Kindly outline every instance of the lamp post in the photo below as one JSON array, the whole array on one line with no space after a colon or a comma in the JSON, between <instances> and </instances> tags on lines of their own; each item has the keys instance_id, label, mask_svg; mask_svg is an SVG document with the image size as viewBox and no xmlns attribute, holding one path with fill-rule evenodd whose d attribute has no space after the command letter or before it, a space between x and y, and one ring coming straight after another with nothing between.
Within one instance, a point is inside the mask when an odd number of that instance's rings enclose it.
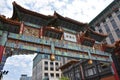
<instances>
[{"instance_id":1,"label":"lamp post","mask_svg":"<svg viewBox=\"0 0 120 80\"><path fill-rule=\"evenodd\" d=\"M91 60L92 59L88 60L88 64L92 64L94 62Z\"/></svg>"},{"instance_id":2,"label":"lamp post","mask_svg":"<svg viewBox=\"0 0 120 80\"><path fill-rule=\"evenodd\" d=\"M55 60L55 55L53 54L50 55L50 60L53 61Z\"/></svg>"},{"instance_id":3,"label":"lamp post","mask_svg":"<svg viewBox=\"0 0 120 80\"><path fill-rule=\"evenodd\" d=\"M0 80L2 80L3 76L3 75L7 75L9 71L7 71L3 70L5 71L0 71Z\"/></svg>"}]
</instances>

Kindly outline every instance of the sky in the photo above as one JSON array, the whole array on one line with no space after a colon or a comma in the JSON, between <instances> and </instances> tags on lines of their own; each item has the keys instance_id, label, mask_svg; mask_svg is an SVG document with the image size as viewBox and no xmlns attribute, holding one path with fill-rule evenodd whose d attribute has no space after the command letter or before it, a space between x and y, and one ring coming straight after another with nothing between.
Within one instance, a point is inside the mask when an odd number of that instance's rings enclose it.
<instances>
[{"instance_id":1,"label":"sky","mask_svg":"<svg viewBox=\"0 0 120 80\"><path fill-rule=\"evenodd\" d=\"M81 22L88 23L98 15L104 8L110 4L113 0L0 0L0 14L10 18L11 16L12 18L13 9L12 2L15 1L20 5L25 8L42 14L49 15L53 15L54 11L55 11L61 15L65 17L69 17L70 18ZM21 74L28 74L26 75L31 76L32 74L32 66L33 62L32 61L35 55L16 55L8 58L6 63L4 67L4 70L8 70L10 72L6 75L4 75L4 80L19 80Z\"/></svg>"}]
</instances>

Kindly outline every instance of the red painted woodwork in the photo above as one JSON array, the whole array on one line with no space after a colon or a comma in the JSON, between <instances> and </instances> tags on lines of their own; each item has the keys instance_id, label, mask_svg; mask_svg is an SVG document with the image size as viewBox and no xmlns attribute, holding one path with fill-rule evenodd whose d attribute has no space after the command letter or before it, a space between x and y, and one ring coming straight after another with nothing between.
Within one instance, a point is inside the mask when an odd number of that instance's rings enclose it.
<instances>
[{"instance_id":1,"label":"red painted woodwork","mask_svg":"<svg viewBox=\"0 0 120 80\"><path fill-rule=\"evenodd\" d=\"M24 24L22 23L21 22L20 31L19 33L22 34L24 30Z\"/></svg>"},{"instance_id":2,"label":"red painted woodwork","mask_svg":"<svg viewBox=\"0 0 120 80\"><path fill-rule=\"evenodd\" d=\"M80 43L80 37L79 33L77 34L76 35L77 43Z\"/></svg>"},{"instance_id":3,"label":"red painted woodwork","mask_svg":"<svg viewBox=\"0 0 120 80\"><path fill-rule=\"evenodd\" d=\"M40 28L39 35L40 38L42 38L43 34L43 28Z\"/></svg>"},{"instance_id":4,"label":"red painted woodwork","mask_svg":"<svg viewBox=\"0 0 120 80\"><path fill-rule=\"evenodd\" d=\"M109 77L105 77L99 80L116 80L114 76L107 76Z\"/></svg>"},{"instance_id":5,"label":"red painted woodwork","mask_svg":"<svg viewBox=\"0 0 120 80\"><path fill-rule=\"evenodd\" d=\"M114 71L114 74L115 80L120 80L116 69L114 63L112 61L112 67Z\"/></svg>"},{"instance_id":6,"label":"red painted woodwork","mask_svg":"<svg viewBox=\"0 0 120 80\"><path fill-rule=\"evenodd\" d=\"M4 50L4 46L0 46L0 63L2 60L2 58Z\"/></svg>"}]
</instances>

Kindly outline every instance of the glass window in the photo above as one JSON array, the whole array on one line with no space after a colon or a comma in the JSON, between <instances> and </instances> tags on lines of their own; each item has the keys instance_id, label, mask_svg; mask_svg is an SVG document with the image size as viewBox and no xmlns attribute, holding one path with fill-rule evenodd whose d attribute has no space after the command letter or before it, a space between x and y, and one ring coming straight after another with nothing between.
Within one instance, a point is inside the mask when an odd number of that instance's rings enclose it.
<instances>
[{"instance_id":1,"label":"glass window","mask_svg":"<svg viewBox=\"0 0 120 80\"><path fill-rule=\"evenodd\" d=\"M59 77L59 73L56 73L56 77Z\"/></svg>"},{"instance_id":2,"label":"glass window","mask_svg":"<svg viewBox=\"0 0 120 80\"><path fill-rule=\"evenodd\" d=\"M50 77L54 77L54 73L49 74L52 76Z\"/></svg>"},{"instance_id":3,"label":"glass window","mask_svg":"<svg viewBox=\"0 0 120 80\"><path fill-rule=\"evenodd\" d=\"M55 64L57 67L59 65L57 61Z\"/></svg>"},{"instance_id":4,"label":"glass window","mask_svg":"<svg viewBox=\"0 0 120 80\"><path fill-rule=\"evenodd\" d=\"M50 65L53 65L53 62L50 62Z\"/></svg>"},{"instance_id":5,"label":"glass window","mask_svg":"<svg viewBox=\"0 0 120 80\"><path fill-rule=\"evenodd\" d=\"M115 31L117 35L119 39L120 37L120 29L119 28L115 30Z\"/></svg>"},{"instance_id":6,"label":"glass window","mask_svg":"<svg viewBox=\"0 0 120 80\"><path fill-rule=\"evenodd\" d=\"M44 67L45 70L48 70L48 67Z\"/></svg>"},{"instance_id":7,"label":"glass window","mask_svg":"<svg viewBox=\"0 0 120 80\"><path fill-rule=\"evenodd\" d=\"M101 72L101 67L102 66L98 65L98 71Z\"/></svg>"},{"instance_id":8,"label":"glass window","mask_svg":"<svg viewBox=\"0 0 120 80\"><path fill-rule=\"evenodd\" d=\"M117 16L120 21L120 14Z\"/></svg>"},{"instance_id":9,"label":"glass window","mask_svg":"<svg viewBox=\"0 0 120 80\"><path fill-rule=\"evenodd\" d=\"M102 20L103 24L107 21L105 19Z\"/></svg>"},{"instance_id":10,"label":"glass window","mask_svg":"<svg viewBox=\"0 0 120 80\"><path fill-rule=\"evenodd\" d=\"M88 69L88 74L89 76L93 75L93 70L92 69Z\"/></svg>"},{"instance_id":11,"label":"glass window","mask_svg":"<svg viewBox=\"0 0 120 80\"><path fill-rule=\"evenodd\" d=\"M48 65L48 62L46 61L43 63L46 65Z\"/></svg>"},{"instance_id":12,"label":"glass window","mask_svg":"<svg viewBox=\"0 0 120 80\"><path fill-rule=\"evenodd\" d=\"M56 67L56 71L59 71L58 67L57 69Z\"/></svg>"},{"instance_id":13,"label":"glass window","mask_svg":"<svg viewBox=\"0 0 120 80\"><path fill-rule=\"evenodd\" d=\"M113 19L112 15L109 15L108 17L109 19Z\"/></svg>"},{"instance_id":14,"label":"glass window","mask_svg":"<svg viewBox=\"0 0 120 80\"><path fill-rule=\"evenodd\" d=\"M116 14L120 14L118 13L120 12L118 8L115 12Z\"/></svg>"},{"instance_id":15,"label":"glass window","mask_svg":"<svg viewBox=\"0 0 120 80\"><path fill-rule=\"evenodd\" d=\"M110 32L109 37L112 44L114 41L115 41L112 34Z\"/></svg>"},{"instance_id":16,"label":"glass window","mask_svg":"<svg viewBox=\"0 0 120 80\"><path fill-rule=\"evenodd\" d=\"M106 30L107 33L111 32L110 31L109 26L106 24L104 24L104 26Z\"/></svg>"},{"instance_id":17,"label":"glass window","mask_svg":"<svg viewBox=\"0 0 120 80\"><path fill-rule=\"evenodd\" d=\"M53 67L50 67L50 70L53 71L54 70Z\"/></svg>"},{"instance_id":18,"label":"glass window","mask_svg":"<svg viewBox=\"0 0 120 80\"><path fill-rule=\"evenodd\" d=\"M119 28L118 27L114 19L113 20L112 18L111 23L113 27L113 29Z\"/></svg>"},{"instance_id":19,"label":"glass window","mask_svg":"<svg viewBox=\"0 0 120 80\"><path fill-rule=\"evenodd\" d=\"M48 77L48 73L44 73L44 76L47 77Z\"/></svg>"},{"instance_id":20,"label":"glass window","mask_svg":"<svg viewBox=\"0 0 120 80\"><path fill-rule=\"evenodd\" d=\"M102 33L103 33L102 29L99 29L99 32Z\"/></svg>"}]
</instances>

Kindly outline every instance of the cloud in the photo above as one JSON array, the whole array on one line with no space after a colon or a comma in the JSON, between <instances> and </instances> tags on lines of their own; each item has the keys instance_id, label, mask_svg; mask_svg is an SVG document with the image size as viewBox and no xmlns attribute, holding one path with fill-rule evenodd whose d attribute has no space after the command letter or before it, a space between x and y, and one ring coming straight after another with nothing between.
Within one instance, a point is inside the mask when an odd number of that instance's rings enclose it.
<instances>
[{"instance_id":1,"label":"cloud","mask_svg":"<svg viewBox=\"0 0 120 80\"><path fill-rule=\"evenodd\" d=\"M99 13L109 4L114 0L91 0L93 1L87 0L28 0L30 1L26 0L23 1L19 0L15 0L16 2L25 8L30 9L28 10L33 10L33 11L48 15L52 15L54 11L56 11L60 14L67 17L83 22L89 22ZM1 0L0 3L0 4L2 7L0 9L0 13L6 15L7 17L11 17L12 15L12 4L13 0ZM9 11L9 15L8 13Z\"/></svg>"},{"instance_id":2,"label":"cloud","mask_svg":"<svg viewBox=\"0 0 120 80\"><path fill-rule=\"evenodd\" d=\"M32 61L34 57L36 54L34 55L16 55L8 58L4 68L4 70L8 70L10 72L8 74L4 76L4 80L19 80L19 79L22 73L23 74L27 74L28 76L32 76L32 66L33 62Z\"/></svg>"}]
</instances>

